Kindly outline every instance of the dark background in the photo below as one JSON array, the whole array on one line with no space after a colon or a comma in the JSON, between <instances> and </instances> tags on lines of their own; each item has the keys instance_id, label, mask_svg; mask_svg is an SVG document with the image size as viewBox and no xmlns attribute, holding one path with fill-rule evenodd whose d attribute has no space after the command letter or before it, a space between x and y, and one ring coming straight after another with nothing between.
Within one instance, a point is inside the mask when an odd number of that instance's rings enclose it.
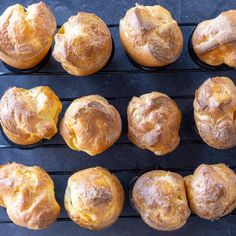
<instances>
[{"instance_id":1,"label":"dark background","mask_svg":"<svg viewBox=\"0 0 236 236\"><path fill-rule=\"evenodd\" d=\"M119 20L130 7L134 6L136 1L101 0L53 1L45 1L51 8L57 20L58 27L64 23L71 16L80 11L94 12L107 23L114 39L115 49L114 57L108 66L101 71L93 75L80 78L67 74L55 60L51 57L49 61L40 71L27 75L21 75L10 72L0 63L0 97L8 87L16 86L26 88L30 88L41 85L49 85L61 99L63 103L63 110L62 115L72 100L83 95L98 94L103 96L118 109L122 117L123 125L123 132L118 142L105 152L93 158L84 153L73 151L67 147L61 137L57 135L53 139L30 150L23 150L9 145L0 134L0 164L13 161L27 165L39 165L49 172L55 183L56 196L62 208L61 214L57 222L47 229L42 231L34 231L21 228L11 223L4 209L0 207L0 235L14 236L12 235L42 235L59 236L90 235L94 236L103 235L140 235L207 236L236 235L236 211L230 215L213 222L201 219L196 216L191 215L185 226L176 232L163 232L155 231L145 225L129 202L130 181L141 171L156 168L172 170L184 175L190 174L199 164L204 163L212 164L222 162L236 170L236 148L225 150L216 150L203 143L194 130L192 118L192 104L195 90L209 77L218 76L228 76L236 83L236 75L234 69L222 69L217 71L201 68L194 63L188 53L187 43L190 33L197 23L203 20L216 17L222 11L236 8L236 0L183 0L137 1L146 5L160 4L170 10L173 16L179 23L184 36L184 47L181 57L174 63L166 68L155 71L143 71L130 63L120 43L118 29ZM80 227L69 220L63 206L63 199L67 181L70 175L75 171L94 166L101 166L109 169L120 179L126 192L126 200L124 210L116 223L109 228L98 232L89 231ZM159 91L167 94L175 100L181 109L183 116L181 130L181 143L175 151L164 157L158 157L150 152L139 149L130 143L126 136L127 129L126 112L128 103L131 98L152 91ZM18 2L11 0L6 1L0 0L0 15L10 5ZM36 1L18 1L25 6Z\"/></svg>"}]
</instances>

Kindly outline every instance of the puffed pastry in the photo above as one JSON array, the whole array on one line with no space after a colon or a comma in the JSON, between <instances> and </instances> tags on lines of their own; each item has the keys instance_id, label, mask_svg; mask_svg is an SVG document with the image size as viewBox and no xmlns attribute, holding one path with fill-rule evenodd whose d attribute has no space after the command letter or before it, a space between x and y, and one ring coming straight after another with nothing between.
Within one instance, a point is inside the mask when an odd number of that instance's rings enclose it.
<instances>
[{"instance_id":1,"label":"puffed pastry","mask_svg":"<svg viewBox=\"0 0 236 236\"><path fill-rule=\"evenodd\" d=\"M170 98L166 95L158 92L150 92L152 93L145 94L139 97L133 97L128 106L128 137L132 143L139 147L143 149L147 149L151 151L156 155L164 155L169 153L173 151L178 145L180 141L179 132L181 120L181 113L175 102Z\"/></svg>"},{"instance_id":2,"label":"puffed pastry","mask_svg":"<svg viewBox=\"0 0 236 236\"><path fill-rule=\"evenodd\" d=\"M236 146L236 88L233 82L229 78L225 77L214 77L207 80L196 90L194 102L194 116L197 129L202 139L209 145L215 148L222 149L230 148Z\"/></svg>"},{"instance_id":3,"label":"puffed pastry","mask_svg":"<svg viewBox=\"0 0 236 236\"><path fill-rule=\"evenodd\" d=\"M205 219L212 220L217 219L230 213L236 208L236 175L233 170L232 170L224 164L220 163L221 164L210 165L202 164L195 170L193 175L185 177L185 182L188 199L190 208L194 213L200 217Z\"/></svg>"},{"instance_id":4,"label":"puffed pastry","mask_svg":"<svg viewBox=\"0 0 236 236\"><path fill-rule=\"evenodd\" d=\"M51 139L57 132L57 124L60 111L61 113L62 105L59 99L53 91L49 87L43 86L39 86L28 90L21 88L14 87L7 90L2 97L0 101L0 122L3 130L8 139L16 144L25 145L35 144L43 139Z\"/></svg>"},{"instance_id":5,"label":"puffed pastry","mask_svg":"<svg viewBox=\"0 0 236 236\"><path fill-rule=\"evenodd\" d=\"M54 223L59 215L60 211L60 207L57 202L55 198L54 189L54 184L52 180L48 174L41 168L36 166L28 167L20 164L14 163L8 163L0 166L0 206L4 207L9 217L15 224L19 226L24 227L35 230L43 229Z\"/></svg>"},{"instance_id":6,"label":"puffed pastry","mask_svg":"<svg viewBox=\"0 0 236 236\"><path fill-rule=\"evenodd\" d=\"M60 128L60 132L64 139L67 144L71 149L79 151L83 151L87 153L92 156L96 155L104 151L114 144L119 137L121 133L122 124L120 116L117 110L111 105L110 105L106 99L100 96L96 95L91 95L82 97L73 101L66 111L64 116L61 122Z\"/></svg>"},{"instance_id":7,"label":"puffed pastry","mask_svg":"<svg viewBox=\"0 0 236 236\"><path fill-rule=\"evenodd\" d=\"M77 16L71 16L67 22L63 25L55 36L55 45L53 53L53 57L57 60L68 73L78 76L82 76L92 74L98 71L104 67L107 63L111 55L112 51L112 40L110 32L108 28L104 22L97 16L93 14L82 12L78 12Z\"/></svg>"},{"instance_id":8,"label":"puffed pastry","mask_svg":"<svg viewBox=\"0 0 236 236\"><path fill-rule=\"evenodd\" d=\"M69 178L65 194L64 203L69 216L74 222L78 224L82 227L87 228L93 230L99 230L108 227L114 223L117 219L121 212L123 208L124 202L124 192L122 186L116 176L112 175L109 171L101 167L97 167L95 168L89 168L75 173Z\"/></svg>"},{"instance_id":9,"label":"puffed pastry","mask_svg":"<svg viewBox=\"0 0 236 236\"><path fill-rule=\"evenodd\" d=\"M185 191L184 182L183 178L178 174L171 172L164 171L160 170L155 170L146 173L139 177L135 183L132 192L132 201L136 209L137 209L145 223L151 227L157 230L166 231L170 231L178 229L182 227L186 222L190 214L190 209L189 209Z\"/></svg>"},{"instance_id":10,"label":"puffed pastry","mask_svg":"<svg viewBox=\"0 0 236 236\"><path fill-rule=\"evenodd\" d=\"M28 8L25 8L19 4L14 5L7 8L0 18L0 59L9 65L16 68L21 69L28 69L33 67L40 63L47 54L51 46L53 38L56 28L56 21L51 11L44 2L40 2L40 3L29 5Z\"/></svg>"},{"instance_id":11,"label":"puffed pastry","mask_svg":"<svg viewBox=\"0 0 236 236\"><path fill-rule=\"evenodd\" d=\"M167 65L175 61L180 55L182 51L183 45L183 38L182 33L178 25L171 15L170 12L161 6L157 5L153 6L145 6L137 4L132 8L127 11L125 16L120 20L120 24L119 28L121 41L126 51L131 58L137 63L144 66L149 67L158 67Z\"/></svg>"},{"instance_id":12,"label":"puffed pastry","mask_svg":"<svg viewBox=\"0 0 236 236\"><path fill-rule=\"evenodd\" d=\"M231 67L236 67L236 10L229 10L222 13L213 19L204 21L198 24L198 25L194 31L192 38L193 49L198 58L202 61L208 64L213 66L217 66L222 64L226 64Z\"/></svg>"}]
</instances>

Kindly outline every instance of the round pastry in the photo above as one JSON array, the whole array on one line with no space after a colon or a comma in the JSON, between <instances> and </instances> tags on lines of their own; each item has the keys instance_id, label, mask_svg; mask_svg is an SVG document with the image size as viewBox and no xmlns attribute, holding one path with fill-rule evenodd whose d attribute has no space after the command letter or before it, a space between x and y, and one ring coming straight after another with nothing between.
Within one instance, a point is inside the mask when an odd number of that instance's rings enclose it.
<instances>
[{"instance_id":1,"label":"round pastry","mask_svg":"<svg viewBox=\"0 0 236 236\"><path fill-rule=\"evenodd\" d=\"M159 170L155 170L146 173L139 177L135 183L132 192L132 201L136 209L137 209L145 223L156 230L169 231L175 230L181 228L186 222L190 214L190 210L189 209L185 191L184 182L183 177L175 173Z\"/></svg>"},{"instance_id":2,"label":"round pastry","mask_svg":"<svg viewBox=\"0 0 236 236\"><path fill-rule=\"evenodd\" d=\"M202 61L210 65L215 66L220 65L224 63L231 67L236 67L236 10L231 10L220 13L220 15L213 19L204 21L198 24L194 32L192 37L192 41L193 49L198 58Z\"/></svg>"},{"instance_id":3,"label":"round pastry","mask_svg":"<svg viewBox=\"0 0 236 236\"><path fill-rule=\"evenodd\" d=\"M236 88L233 82L229 78L225 77L215 77L207 80L202 84L198 90L196 90L194 102L194 116L197 129L202 139L209 145L215 148L222 149L230 148L236 145Z\"/></svg>"},{"instance_id":4,"label":"round pastry","mask_svg":"<svg viewBox=\"0 0 236 236\"><path fill-rule=\"evenodd\" d=\"M28 69L33 67L40 63L47 54L51 46L53 38L56 28L56 22L55 18L50 10L45 3L41 2L39 3L30 5L28 8L25 8L19 4L14 5L7 8L0 18L0 59L9 65L16 68L21 69Z\"/></svg>"},{"instance_id":5,"label":"round pastry","mask_svg":"<svg viewBox=\"0 0 236 236\"><path fill-rule=\"evenodd\" d=\"M212 220L217 219L230 213L236 208L236 174L229 168L224 164L220 164L210 165L202 164L195 170L193 175L185 177L185 182L187 194L189 205L192 211L197 215L202 218Z\"/></svg>"},{"instance_id":6,"label":"round pastry","mask_svg":"<svg viewBox=\"0 0 236 236\"><path fill-rule=\"evenodd\" d=\"M48 174L41 168L36 166L30 167L24 166L20 164L14 163L11 163L0 166L0 206L6 208L7 213L9 217L15 224L19 226L24 227L35 230L43 229L54 223L59 215L60 211L60 207L57 202L55 198L54 189L54 184L52 180Z\"/></svg>"},{"instance_id":7,"label":"round pastry","mask_svg":"<svg viewBox=\"0 0 236 236\"><path fill-rule=\"evenodd\" d=\"M120 116L117 110L111 105L110 105L106 99L100 96L96 95L91 95L89 96L85 96L78 99L74 100L66 111L64 116L61 122L60 128L60 132L64 139L67 144L71 149L79 151L83 151L87 153L92 156L100 153L104 151L114 144L119 137L121 133L122 124Z\"/></svg>"},{"instance_id":8,"label":"round pastry","mask_svg":"<svg viewBox=\"0 0 236 236\"><path fill-rule=\"evenodd\" d=\"M7 90L2 97L0 103L0 121L2 128L8 139L17 144L24 145L28 145L36 143L43 139L51 139L57 132L57 124L60 111L61 113L62 105L59 99L53 91L48 87L44 86L40 86L29 90L21 88L14 87Z\"/></svg>"},{"instance_id":9,"label":"round pastry","mask_svg":"<svg viewBox=\"0 0 236 236\"><path fill-rule=\"evenodd\" d=\"M180 55L182 51L183 45L183 38L182 33L177 23L173 20L171 15L169 11L162 7L158 5L152 6L145 6L137 4L132 8L127 11L125 16L120 21L120 29L119 27L121 41L126 51L131 58L136 62L141 65L148 67L158 67L167 65L175 61Z\"/></svg>"},{"instance_id":10,"label":"round pastry","mask_svg":"<svg viewBox=\"0 0 236 236\"><path fill-rule=\"evenodd\" d=\"M131 142L132 142L137 146L143 149L147 149L151 151L156 155L164 155L169 153L173 151L178 145L180 141L179 132L181 120L181 113L176 104L173 100L166 95L158 92L154 92L146 94L139 97L133 97L131 101L128 106L128 136Z\"/></svg>"},{"instance_id":11,"label":"round pastry","mask_svg":"<svg viewBox=\"0 0 236 236\"><path fill-rule=\"evenodd\" d=\"M73 75L80 76L91 74L95 73L104 67L107 63L111 55L112 51L112 40L110 32L108 28L104 22L97 16L93 14L80 12L75 16L71 16L67 22L63 25L55 36L55 45L53 53L54 58L61 63L62 67L69 73Z\"/></svg>"},{"instance_id":12,"label":"round pastry","mask_svg":"<svg viewBox=\"0 0 236 236\"><path fill-rule=\"evenodd\" d=\"M124 202L124 192L122 186L117 178L108 171L99 166L95 168L89 168L75 173L69 178L68 183L65 194L64 203L69 216L73 221L83 227L93 230L99 230L108 227L114 223L117 219L121 212L123 208Z\"/></svg>"}]
</instances>

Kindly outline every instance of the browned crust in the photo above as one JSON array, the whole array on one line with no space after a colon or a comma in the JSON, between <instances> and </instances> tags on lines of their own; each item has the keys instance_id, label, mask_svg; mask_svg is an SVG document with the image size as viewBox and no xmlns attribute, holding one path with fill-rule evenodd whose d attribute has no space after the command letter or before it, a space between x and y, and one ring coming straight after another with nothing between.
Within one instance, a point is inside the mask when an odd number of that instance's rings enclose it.
<instances>
[{"instance_id":1,"label":"browned crust","mask_svg":"<svg viewBox=\"0 0 236 236\"><path fill-rule=\"evenodd\" d=\"M196 90L194 102L194 115L196 126L201 137L207 144L215 148L222 149L230 148L236 146L236 88L233 82L229 78L225 77L214 77L207 80Z\"/></svg>"},{"instance_id":2,"label":"browned crust","mask_svg":"<svg viewBox=\"0 0 236 236\"><path fill-rule=\"evenodd\" d=\"M53 53L53 57L60 62L62 66L68 73L79 76L91 74L96 72L105 66L109 59L111 55L112 49L112 41L110 32L108 28L104 22L97 16L93 14L82 12L78 12L77 16L71 16L67 22L63 25L59 31L55 36L55 45Z\"/></svg>"},{"instance_id":3,"label":"browned crust","mask_svg":"<svg viewBox=\"0 0 236 236\"><path fill-rule=\"evenodd\" d=\"M175 102L170 98L166 95L158 92L153 92L151 93L145 94L139 97L133 97L129 104L127 112L128 114L128 136L131 142L132 142L137 146L143 149L147 149L153 152L157 155L164 155L173 151L178 145L180 140L179 133L180 126L181 120L181 113Z\"/></svg>"},{"instance_id":4,"label":"browned crust","mask_svg":"<svg viewBox=\"0 0 236 236\"><path fill-rule=\"evenodd\" d=\"M190 210L189 209L185 191L184 182L182 176L175 173L159 170L148 172L143 175L139 177L134 186L132 192L132 199L135 206L145 223L156 230L169 231L175 230L181 228L186 222L190 214Z\"/></svg>"},{"instance_id":5,"label":"browned crust","mask_svg":"<svg viewBox=\"0 0 236 236\"><path fill-rule=\"evenodd\" d=\"M21 88L14 87L7 90L2 97L0 103L0 122L3 130L7 137L13 142L22 145L28 145L36 143L43 139L51 139L57 132L57 124L60 111L61 113L62 105L59 99L53 91L48 87L44 86L40 86L29 90Z\"/></svg>"},{"instance_id":6,"label":"browned crust","mask_svg":"<svg viewBox=\"0 0 236 236\"><path fill-rule=\"evenodd\" d=\"M121 212L123 208L124 202L124 192L122 186L116 176L112 175L109 171L106 170L101 167L96 167L83 170L75 173L69 178L64 200L65 206L70 218L76 223L83 227L93 230L99 230L108 227L114 223L117 219Z\"/></svg>"},{"instance_id":7,"label":"browned crust","mask_svg":"<svg viewBox=\"0 0 236 236\"><path fill-rule=\"evenodd\" d=\"M27 9L19 4L14 5L7 8L0 18L0 59L6 63L16 68L22 69L26 69L31 68L35 66L45 57L49 50L51 46L53 38L56 28L56 22L55 18L50 10L44 2L39 3L30 5Z\"/></svg>"},{"instance_id":8,"label":"browned crust","mask_svg":"<svg viewBox=\"0 0 236 236\"><path fill-rule=\"evenodd\" d=\"M152 6L145 6L136 4L136 6L132 8L127 11L125 16L120 21L120 38L123 45L126 51L132 59L136 61L138 64L149 67L156 67L163 66L169 64L173 62L178 58L181 53L183 45L183 39L182 34L178 25L172 18L170 12L164 8L158 5Z\"/></svg>"},{"instance_id":9,"label":"browned crust","mask_svg":"<svg viewBox=\"0 0 236 236\"><path fill-rule=\"evenodd\" d=\"M199 59L208 64L215 66L220 65L224 63L232 67L236 67L236 10L229 10L222 13L213 19L204 21L200 23L195 30L192 39L193 48L195 52Z\"/></svg>"},{"instance_id":10,"label":"browned crust","mask_svg":"<svg viewBox=\"0 0 236 236\"><path fill-rule=\"evenodd\" d=\"M188 199L191 210L200 217L211 220L217 219L232 212L236 207L236 176L234 172L224 164L220 163L221 164L210 165L202 164L195 170L193 175L185 177L185 182Z\"/></svg>"},{"instance_id":11,"label":"browned crust","mask_svg":"<svg viewBox=\"0 0 236 236\"><path fill-rule=\"evenodd\" d=\"M120 116L117 110L111 105L110 105L106 99L100 96L96 95L91 95L89 96L85 96L78 99L74 100L66 111L64 116L61 122L60 128L60 132L68 146L74 150L83 151L87 153L92 156L100 153L104 151L114 144L119 137L121 133L122 124Z\"/></svg>"},{"instance_id":12,"label":"browned crust","mask_svg":"<svg viewBox=\"0 0 236 236\"><path fill-rule=\"evenodd\" d=\"M60 212L60 207L57 202L55 198L54 189L54 184L52 180L48 174L41 168L36 166L32 167L27 167L20 164L14 163L11 163L0 166L0 205L6 208L7 213L9 217L13 222L19 226L24 227L35 230L47 228L50 225L55 222Z\"/></svg>"}]
</instances>

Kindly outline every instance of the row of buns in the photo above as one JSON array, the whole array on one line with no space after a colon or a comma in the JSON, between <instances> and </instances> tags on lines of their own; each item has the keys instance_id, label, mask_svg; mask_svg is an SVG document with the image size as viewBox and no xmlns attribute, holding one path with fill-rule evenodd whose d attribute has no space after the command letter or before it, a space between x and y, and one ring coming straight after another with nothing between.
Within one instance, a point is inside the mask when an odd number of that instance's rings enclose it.
<instances>
[{"instance_id":1,"label":"row of buns","mask_svg":"<svg viewBox=\"0 0 236 236\"><path fill-rule=\"evenodd\" d=\"M2 97L0 101L0 123L5 136L11 141L20 145L29 145L34 144L44 139L51 139L57 132L58 116L62 109L62 104L58 97L49 87L40 86L28 90L14 87L7 90ZM60 133L67 144L72 149L78 151L83 151L91 155L96 155L104 151L114 144L120 136L122 129L122 122L119 112L104 98L98 95L89 95L74 100L69 106L65 112L60 124ZM131 142L142 149L146 149L151 151L157 155L164 155L173 151L178 145L180 141L179 132L181 124L182 115L177 105L171 98L164 94L157 92L153 92L137 97L133 97L130 102L127 109L128 125L128 137ZM230 148L236 146L236 88L233 82L227 77L214 77L207 80L196 90L195 97L193 104L194 108L194 115L196 127L201 138L209 145L215 148L222 149Z\"/></svg>"},{"instance_id":2,"label":"row of buns","mask_svg":"<svg viewBox=\"0 0 236 236\"><path fill-rule=\"evenodd\" d=\"M232 212L236 207L236 173L224 164L223 163L211 165L202 164L196 169L193 174L184 178L180 175L176 173L162 170L154 170L146 173L138 177L131 190L131 201L134 206L146 224L157 230L170 231L181 228L186 222L190 215L191 211L202 218L210 220L215 220ZM37 230L46 228L56 221L60 213L60 207L55 197L54 188L54 184L51 178L42 168L35 166L29 167L15 163L9 163L0 166L0 206L5 207L9 217L16 225L30 229ZM107 170L101 167L96 167L78 171L69 177L64 197L64 206L69 216L74 222L82 227L94 230L98 230L106 228L112 225L117 219L121 213L124 205L125 197L124 190L118 178Z\"/></svg>"},{"instance_id":3,"label":"row of buns","mask_svg":"<svg viewBox=\"0 0 236 236\"><path fill-rule=\"evenodd\" d=\"M93 14L82 12L70 17L66 23L64 23L55 36L56 26L56 20L51 11L43 1L29 6L25 8L19 4L14 5L7 8L0 18L0 59L7 64L15 68L22 69L28 69L33 67L40 63L50 50L54 36L55 43L52 55L62 66L68 73L79 76L91 74L97 72L105 66L111 56L113 48L112 38L109 30L106 24L97 16ZM125 15L120 21L120 37L122 44L130 58L131 58L138 64L148 67L158 67L167 65L173 62L180 56L183 46L183 38L182 33L178 25L171 15L169 11L159 5L155 6L146 6L138 5L128 10ZM236 38L235 34L236 26L236 10L230 10L222 13L214 19L201 22L194 31L192 38L193 51L200 60L210 65L215 66L220 65L224 63L231 67L236 67L236 49L235 42Z\"/></svg>"}]
</instances>

